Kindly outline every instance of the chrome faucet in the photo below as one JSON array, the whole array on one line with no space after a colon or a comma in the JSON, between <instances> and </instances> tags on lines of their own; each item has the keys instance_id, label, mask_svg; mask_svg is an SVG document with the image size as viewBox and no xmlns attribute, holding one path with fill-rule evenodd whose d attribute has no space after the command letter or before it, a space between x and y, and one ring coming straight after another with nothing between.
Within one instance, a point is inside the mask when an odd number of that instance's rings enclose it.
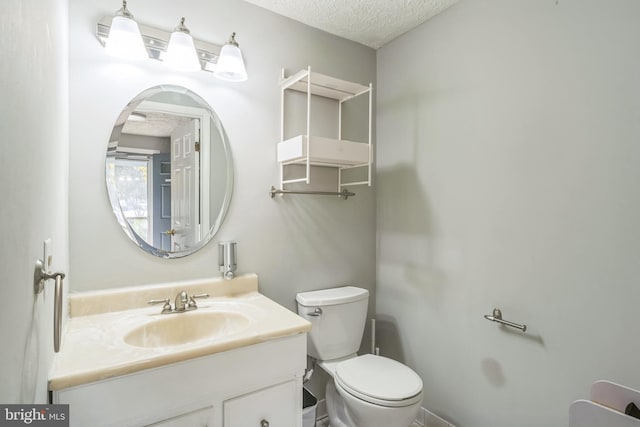
<instances>
[{"instance_id":1,"label":"chrome faucet","mask_svg":"<svg viewBox=\"0 0 640 427\"><path fill-rule=\"evenodd\" d=\"M189 301L189 298L187 292L183 290L176 295L175 300L174 311L179 312L183 312L187 309L187 305Z\"/></svg>"},{"instance_id":2,"label":"chrome faucet","mask_svg":"<svg viewBox=\"0 0 640 427\"><path fill-rule=\"evenodd\" d=\"M187 311L194 310L198 308L195 300L197 298L208 298L209 294L204 293L204 294L193 295L189 296L186 291L183 290L176 295L175 300L175 305L172 309L169 298L163 299L157 299L148 301L149 304L164 304L161 313L162 314L181 313Z\"/></svg>"}]
</instances>

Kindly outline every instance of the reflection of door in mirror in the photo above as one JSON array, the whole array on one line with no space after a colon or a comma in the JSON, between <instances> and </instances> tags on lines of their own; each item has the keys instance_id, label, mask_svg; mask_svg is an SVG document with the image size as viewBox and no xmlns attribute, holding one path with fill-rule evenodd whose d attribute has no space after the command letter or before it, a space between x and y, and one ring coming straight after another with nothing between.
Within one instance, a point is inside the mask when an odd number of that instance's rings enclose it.
<instances>
[{"instance_id":1,"label":"reflection of door in mirror","mask_svg":"<svg viewBox=\"0 0 640 427\"><path fill-rule=\"evenodd\" d=\"M220 227L229 205L233 183L232 159L222 124L209 105L197 95L187 89L174 86L156 86L140 94L125 107L114 125L107 148L106 181L113 212L126 235L141 248L154 255L169 258L185 256L204 246Z\"/></svg>"},{"instance_id":2,"label":"reflection of door in mirror","mask_svg":"<svg viewBox=\"0 0 640 427\"><path fill-rule=\"evenodd\" d=\"M170 153L166 152L153 155L152 169L153 173L152 183L153 189L152 193L153 195L153 243L155 247L167 252L171 250L171 236L165 232L171 229L171 172Z\"/></svg>"},{"instance_id":3,"label":"reflection of door in mirror","mask_svg":"<svg viewBox=\"0 0 640 427\"><path fill-rule=\"evenodd\" d=\"M151 190L148 205L153 206L149 220L149 235L136 233L139 237L152 246L166 252L181 252L195 247L202 239L203 230L209 230L210 224L208 217L209 183L209 171L208 162L201 163L202 156L208 156L210 149L209 144L201 144L201 140L208 140L210 136L210 121L207 111L199 108L166 103L157 101L142 101L125 122L117 151L133 150L139 155L145 155L152 160L149 173L150 181L148 185ZM127 141L133 134L136 140L132 142Z\"/></svg>"},{"instance_id":4,"label":"reflection of door in mirror","mask_svg":"<svg viewBox=\"0 0 640 427\"><path fill-rule=\"evenodd\" d=\"M193 247L195 243L200 241L200 217L199 212L200 190L200 161L199 157L200 145L200 120L192 119L187 123L176 128L171 135L171 196L171 247L173 251L181 251Z\"/></svg>"}]
</instances>

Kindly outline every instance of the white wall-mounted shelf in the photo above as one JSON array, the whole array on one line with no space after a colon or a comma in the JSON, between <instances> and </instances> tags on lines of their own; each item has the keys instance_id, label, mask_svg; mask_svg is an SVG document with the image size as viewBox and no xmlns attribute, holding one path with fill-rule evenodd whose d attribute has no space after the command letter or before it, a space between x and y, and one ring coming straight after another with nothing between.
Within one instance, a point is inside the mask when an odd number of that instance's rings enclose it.
<instances>
[{"instance_id":1,"label":"white wall-mounted shelf","mask_svg":"<svg viewBox=\"0 0 640 427\"><path fill-rule=\"evenodd\" d=\"M307 70L302 70L291 76L281 82L281 89L290 89L306 93L310 82L310 90L311 94L337 100L343 102L369 91L371 86L367 86L356 83L350 82L315 72L311 72L310 66Z\"/></svg>"},{"instance_id":2,"label":"white wall-mounted shelf","mask_svg":"<svg viewBox=\"0 0 640 427\"><path fill-rule=\"evenodd\" d=\"M372 132L372 84L364 85L343 80L311 71L311 66L285 78L285 70L282 71L281 90L281 139L277 146L277 160L280 165L280 187L284 190L284 185L299 182L310 183L310 166L335 167L338 171L338 193L347 185L371 185L373 155ZM350 141L342 139L342 104L352 99L368 93L368 140L364 142ZM337 101L338 123L338 138L330 138L311 135L311 96L319 96ZM306 134L285 139L285 93L288 89L305 93L307 98ZM367 167L367 180L351 182L342 182L342 170ZM284 167L291 164L305 165L305 177L284 180Z\"/></svg>"},{"instance_id":3,"label":"white wall-mounted shelf","mask_svg":"<svg viewBox=\"0 0 640 427\"><path fill-rule=\"evenodd\" d=\"M318 166L340 167L344 168L349 167L367 166L369 159L369 149L368 144L356 142L313 136L299 135L278 144L277 151L277 156L278 162L285 164L302 164L306 162L307 156L307 146L308 148L311 165Z\"/></svg>"}]
</instances>

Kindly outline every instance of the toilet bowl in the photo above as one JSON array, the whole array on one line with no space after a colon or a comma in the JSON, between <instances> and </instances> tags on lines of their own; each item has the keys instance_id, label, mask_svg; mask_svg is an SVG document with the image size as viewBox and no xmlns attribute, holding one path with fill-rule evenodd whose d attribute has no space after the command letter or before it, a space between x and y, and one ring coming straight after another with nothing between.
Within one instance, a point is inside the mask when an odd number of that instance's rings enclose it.
<instances>
[{"instance_id":1,"label":"toilet bowl","mask_svg":"<svg viewBox=\"0 0 640 427\"><path fill-rule=\"evenodd\" d=\"M408 427L416 417L421 406L423 395L423 382L413 370L401 363L385 357L368 354L358 356L355 352L359 346L364 330L368 299L368 290L354 287L343 287L297 294L298 313L312 323L312 328L308 336L308 351L310 356L317 360L318 365L334 379L327 384L326 391L327 410L331 427Z\"/></svg>"},{"instance_id":2,"label":"toilet bowl","mask_svg":"<svg viewBox=\"0 0 640 427\"><path fill-rule=\"evenodd\" d=\"M421 405L423 396L421 379L414 371L402 364L391 359L367 354L345 360L333 365L335 369L332 375L334 381L328 383L326 390L326 398L331 427L408 427L416 417ZM324 370L325 364L319 363Z\"/></svg>"}]
</instances>

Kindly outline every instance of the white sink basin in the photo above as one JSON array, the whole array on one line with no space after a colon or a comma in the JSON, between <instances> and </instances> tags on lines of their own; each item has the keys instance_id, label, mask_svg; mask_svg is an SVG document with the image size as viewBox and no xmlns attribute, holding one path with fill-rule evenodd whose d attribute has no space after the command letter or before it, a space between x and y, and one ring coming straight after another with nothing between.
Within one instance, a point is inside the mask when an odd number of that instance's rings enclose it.
<instances>
[{"instance_id":1,"label":"white sink basin","mask_svg":"<svg viewBox=\"0 0 640 427\"><path fill-rule=\"evenodd\" d=\"M239 313L230 311L197 312L182 313L165 315L158 319L144 324L128 332L124 337L124 342L133 346L147 348L166 347L175 346L223 337L241 331L249 326L250 322L249 318Z\"/></svg>"}]
</instances>

